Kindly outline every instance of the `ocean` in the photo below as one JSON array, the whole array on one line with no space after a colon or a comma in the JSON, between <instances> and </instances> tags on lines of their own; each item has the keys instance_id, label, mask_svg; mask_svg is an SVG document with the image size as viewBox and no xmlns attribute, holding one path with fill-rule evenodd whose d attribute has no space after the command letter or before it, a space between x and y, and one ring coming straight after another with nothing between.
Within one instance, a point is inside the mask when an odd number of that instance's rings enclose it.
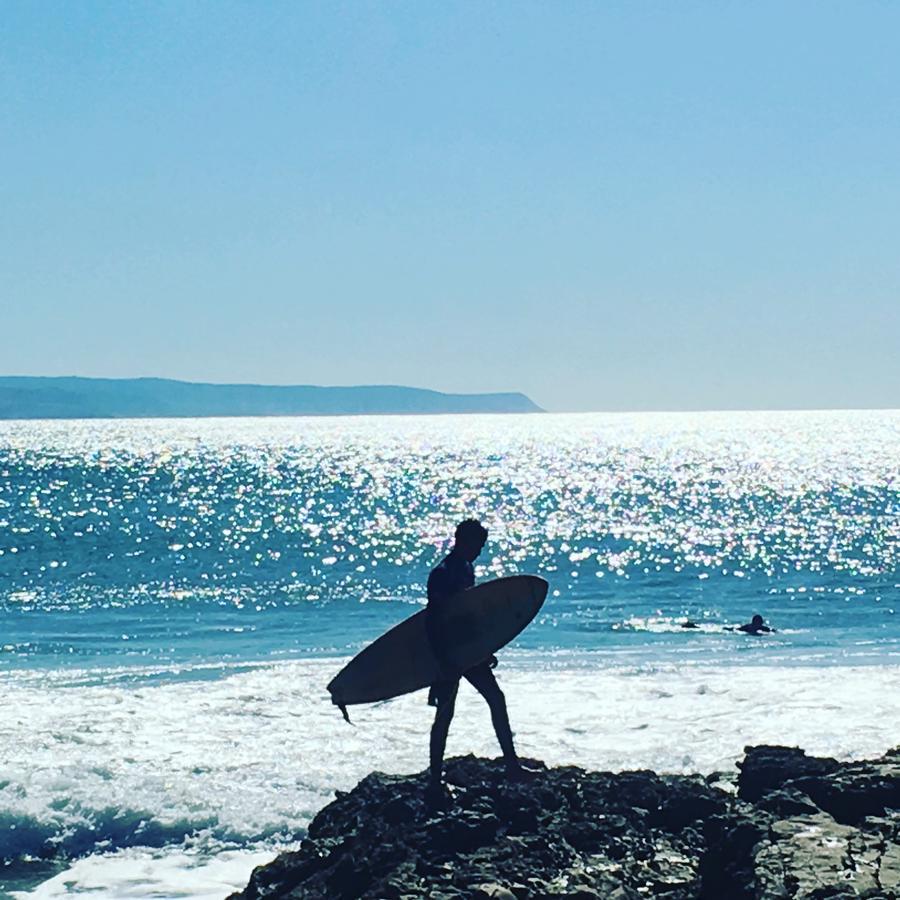
<instances>
[{"instance_id":1,"label":"ocean","mask_svg":"<svg viewBox=\"0 0 900 900\"><path fill-rule=\"evenodd\" d=\"M0 422L0 897L221 897L245 884L252 868L298 840L315 811L370 771L411 772L425 769L431 713L421 693L352 711L353 728L330 703L324 687L350 655L423 605L427 574L447 550L457 520L479 516L491 534L476 570L479 580L525 571L548 579L551 591L539 618L501 656L498 670L521 755L597 769L649 768L681 773L732 768L747 743L780 742L844 758L880 753L900 742L900 411L838 411ZM447 753L498 754L484 703L464 685ZM752 637L725 628L763 614L776 632Z\"/></svg>"}]
</instances>

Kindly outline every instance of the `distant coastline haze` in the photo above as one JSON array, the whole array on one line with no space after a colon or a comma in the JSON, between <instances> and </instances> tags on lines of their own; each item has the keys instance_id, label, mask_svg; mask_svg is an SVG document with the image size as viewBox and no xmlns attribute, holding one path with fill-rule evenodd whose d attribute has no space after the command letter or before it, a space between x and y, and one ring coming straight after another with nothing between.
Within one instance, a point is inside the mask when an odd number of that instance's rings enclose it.
<instances>
[{"instance_id":1,"label":"distant coastline haze","mask_svg":"<svg viewBox=\"0 0 900 900\"><path fill-rule=\"evenodd\" d=\"M83 418L131 418L263 416L473 413L529 413L542 411L529 398L520 393L446 394L425 389L379 385L350 387L241 385L192 383L160 378L121 379L0 377L0 419Z\"/></svg>"}]
</instances>

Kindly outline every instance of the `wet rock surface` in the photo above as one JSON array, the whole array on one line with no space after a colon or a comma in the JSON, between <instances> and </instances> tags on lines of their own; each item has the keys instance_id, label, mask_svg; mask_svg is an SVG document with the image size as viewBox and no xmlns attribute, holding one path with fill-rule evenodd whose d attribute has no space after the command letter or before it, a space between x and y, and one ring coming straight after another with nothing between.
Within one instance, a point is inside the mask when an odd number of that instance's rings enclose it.
<instances>
[{"instance_id":1,"label":"wet rock surface","mask_svg":"<svg viewBox=\"0 0 900 900\"><path fill-rule=\"evenodd\" d=\"M575 767L546 768L534 760L535 777L524 783L507 783L500 762L469 757L450 759L445 770L455 798L443 809L430 808L424 801L425 776L369 775L349 793L341 793L314 818L300 847L255 870L245 890L231 898L328 898L532 900L547 897L614 900L689 900L818 900L861 897L870 900L900 900L900 748L876 760L847 763L812 757L796 749L760 745L746 749L734 791L726 776L663 776L647 771L617 773L591 772Z\"/></svg>"}]
</instances>

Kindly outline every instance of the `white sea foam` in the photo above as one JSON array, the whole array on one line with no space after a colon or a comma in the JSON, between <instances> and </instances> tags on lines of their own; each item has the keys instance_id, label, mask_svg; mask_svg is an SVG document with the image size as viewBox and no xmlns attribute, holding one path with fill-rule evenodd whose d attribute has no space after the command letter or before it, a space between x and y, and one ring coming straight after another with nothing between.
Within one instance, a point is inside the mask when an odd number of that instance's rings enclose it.
<instances>
[{"instance_id":1,"label":"white sea foam","mask_svg":"<svg viewBox=\"0 0 900 900\"><path fill-rule=\"evenodd\" d=\"M51 897L81 891L103 898L136 896L217 897L245 883L252 867L301 833L309 819L339 789L348 789L369 771L414 772L426 768L430 714L422 693L351 711L356 727L346 725L322 688L343 660L320 659L234 669L234 673L210 679L211 671L135 671L8 673L0 681L5 700L0 712L0 816L18 827L2 829L0 855L21 857L54 847L73 856L88 855L38 890L36 896ZM900 667L707 666L607 667L563 654L537 661L519 656L497 669L507 695L520 752L554 764L573 763L595 769L651 768L671 772L709 771L732 767L746 744L777 741L844 758L878 754L897 742L895 724L900 716ZM447 753L497 754L486 707L471 689L463 687Z\"/></svg>"},{"instance_id":2,"label":"white sea foam","mask_svg":"<svg viewBox=\"0 0 900 900\"><path fill-rule=\"evenodd\" d=\"M12 891L13 897L26 897L41 900L83 894L102 900L128 900L132 898L189 898L193 900L219 900L245 884L249 873L254 867L271 860L272 850L247 851L223 848L213 855L208 849L184 848L154 850L133 847L110 854L97 854L77 861L69 868L30 892Z\"/></svg>"}]
</instances>

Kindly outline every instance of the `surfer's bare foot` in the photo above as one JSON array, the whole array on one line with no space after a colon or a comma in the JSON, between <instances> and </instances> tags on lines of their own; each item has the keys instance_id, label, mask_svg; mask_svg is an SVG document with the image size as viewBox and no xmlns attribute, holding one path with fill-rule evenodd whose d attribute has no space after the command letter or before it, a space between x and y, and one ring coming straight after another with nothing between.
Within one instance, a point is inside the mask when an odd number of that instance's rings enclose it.
<instances>
[{"instance_id":1,"label":"surfer's bare foot","mask_svg":"<svg viewBox=\"0 0 900 900\"><path fill-rule=\"evenodd\" d=\"M506 769L506 779L515 782L523 782L533 779L538 774L535 770L524 767L520 762L516 761L507 764Z\"/></svg>"},{"instance_id":2,"label":"surfer's bare foot","mask_svg":"<svg viewBox=\"0 0 900 900\"><path fill-rule=\"evenodd\" d=\"M437 782L431 781L427 786L424 793L424 799L427 806L434 809L443 809L448 807L453 804L454 798L450 788L442 782Z\"/></svg>"}]
</instances>

